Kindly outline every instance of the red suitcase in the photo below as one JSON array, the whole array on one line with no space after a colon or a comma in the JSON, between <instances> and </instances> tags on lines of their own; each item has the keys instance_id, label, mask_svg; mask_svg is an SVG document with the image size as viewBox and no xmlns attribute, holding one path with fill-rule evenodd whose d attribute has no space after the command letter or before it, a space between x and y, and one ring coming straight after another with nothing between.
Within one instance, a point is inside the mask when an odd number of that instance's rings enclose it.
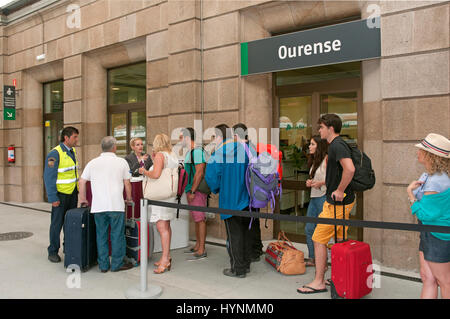
<instances>
[{"instance_id":1,"label":"red suitcase","mask_svg":"<svg viewBox=\"0 0 450 319\"><path fill-rule=\"evenodd\" d=\"M345 241L345 227L344 225L344 242L334 244L331 249L331 295L332 299L337 299L341 298L350 299L359 299L371 293L373 283L372 259L370 246L366 243L353 240ZM335 226L335 242L337 242L337 226ZM336 219L336 204L333 211ZM343 215L345 221L345 212ZM343 208L345 210L345 204Z\"/></svg>"}]
</instances>

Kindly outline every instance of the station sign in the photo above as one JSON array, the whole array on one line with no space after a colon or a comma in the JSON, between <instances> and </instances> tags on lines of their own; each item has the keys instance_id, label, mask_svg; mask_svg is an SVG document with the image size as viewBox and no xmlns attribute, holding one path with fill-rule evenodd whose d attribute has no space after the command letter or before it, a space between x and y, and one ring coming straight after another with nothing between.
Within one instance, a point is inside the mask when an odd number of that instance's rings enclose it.
<instances>
[{"instance_id":1,"label":"station sign","mask_svg":"<svg viewBox=\"0 0 450 319\"><path fill-rule=\"evenodd\" d=\"M249 42L241 43L241 75L247 75L280 71L325 65L379 58L381 54L381 38L379 18L360 20L327 26L271 37Z\"/></svg>"}]
</instances>

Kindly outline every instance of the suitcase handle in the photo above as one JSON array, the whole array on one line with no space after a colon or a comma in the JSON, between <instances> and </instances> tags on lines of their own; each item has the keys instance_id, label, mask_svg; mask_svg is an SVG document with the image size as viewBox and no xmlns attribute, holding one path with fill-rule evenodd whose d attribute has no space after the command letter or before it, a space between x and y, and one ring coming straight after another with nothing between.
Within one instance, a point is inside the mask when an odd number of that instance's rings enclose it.
<instances>
[{"instance_id":1,"label":"suitcase handle","mask_svg":"<svg viewBox=\"0 0 450 319\"><path fill-rule=\"evenodd\" d=\"M337 219L337 215L336 210L337 201L336 201L335 197L333 197L334 203L334 218ZM334 225L335 229L335 243L339 242L338 241L337 234L337 225ZM344 201L341 201L341 202L343 206L343 219L345 222L345 206ZM345 232L345 225L343 225L343 241L346 241Z\"/></svg>"},{"instance_id":2,"label":"suitcase handle","mask_svg":"<svg viewBox=\"0 0 450 319\"><path fill-rule=\"evenodd\" d=\"M132 219L135 219L135 205L134 201L125 201L125 220L127 220L127 208L131 206L132 208Z\"/></svg>"}]
</instances>

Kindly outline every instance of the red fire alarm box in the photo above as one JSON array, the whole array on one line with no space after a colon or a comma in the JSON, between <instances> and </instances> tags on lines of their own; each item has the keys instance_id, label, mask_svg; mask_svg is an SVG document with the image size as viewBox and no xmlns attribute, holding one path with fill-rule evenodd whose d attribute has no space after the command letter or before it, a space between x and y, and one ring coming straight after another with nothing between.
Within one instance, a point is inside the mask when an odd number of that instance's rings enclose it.
<instances>
[{"instance_id":1,"label":"red fire alarm box","mask_svg":"<svg viewBox=\"0 0 450 319\"><path fill-rule=\"evenodd\" d=\"M15 147L13 146L9 146L8 149L8 162L11 163L15 163Z\"/></svg>"}]
</instances>

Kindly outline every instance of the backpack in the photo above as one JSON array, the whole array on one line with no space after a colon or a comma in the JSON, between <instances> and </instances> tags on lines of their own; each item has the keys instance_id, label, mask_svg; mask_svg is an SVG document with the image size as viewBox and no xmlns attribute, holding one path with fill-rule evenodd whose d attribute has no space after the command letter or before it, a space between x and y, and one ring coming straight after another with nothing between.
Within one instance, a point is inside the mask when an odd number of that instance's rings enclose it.
<instances>
[{"instance_id":1,"label":"backpack","mask_svg":"<svg viewBox=\"0 0 450 319\"><path fill-rule=\"evenodd\" d=\"M207 195L211 195L211 191L204 177L203 178L198 186L197 191L198 191ZM193 152L195 149L191 149L190 154L191 162L190 171L188 175L189 181L191 177L193 179L195 174L193 174L193 168L195 165L194 159ZM202 155L205 159L206 161L208 153L205 151L203 147L201 147L202 153Z\"/></svg>"},{"instance_id":2,"label":"backpack","mask_svg":"<svg viewBox=\"0 0 450 319\"><path fill-rule=\"evenodd\" d=\"M248 144L242 143L249 158L249 163L247 168L245 177L246 185L250 197L249 204L249 211L251 212L253 208L265 208L270 203L272 214L275 207L275 197L279 195L281 196L281 184L279 178L279 174L277 171L277 161L267 152L263 152L256 157L252 156ZM253 219L252 217L249 227L250 230ZM265 227L267 228L267 218Z\"/></svg>"},{"instance_id":3,"label":"backpack","mask_svg":"<svg viewBox=\"0 0 450 319\"><path fill-rule=\"evenodd\" d=\"M184 165L180 163L178 169L178 183L177 194L176 199L179 205L181 202L181 198L183 194L188 183L188 175L185 169L184 170ZM177 216L176 214L177 220L179 217L179 208L177 208Z\"/></svg>"},{"instance_id":4,"label":"backpack","mask_svg":"<svg viewBox=\"0 0 450 319\"><path fill-rule=\"evenodd\" d=\"M350 186L353 191L365 191L370 189L374 186L376 181L375 177L375 173L372 167L370 158L363 152L358 149L356 145L346 143L350 149L351 153L351 158L353 162L355 168L355 172L351 182L350 181Z\"/></svg>"}]
</instances>

